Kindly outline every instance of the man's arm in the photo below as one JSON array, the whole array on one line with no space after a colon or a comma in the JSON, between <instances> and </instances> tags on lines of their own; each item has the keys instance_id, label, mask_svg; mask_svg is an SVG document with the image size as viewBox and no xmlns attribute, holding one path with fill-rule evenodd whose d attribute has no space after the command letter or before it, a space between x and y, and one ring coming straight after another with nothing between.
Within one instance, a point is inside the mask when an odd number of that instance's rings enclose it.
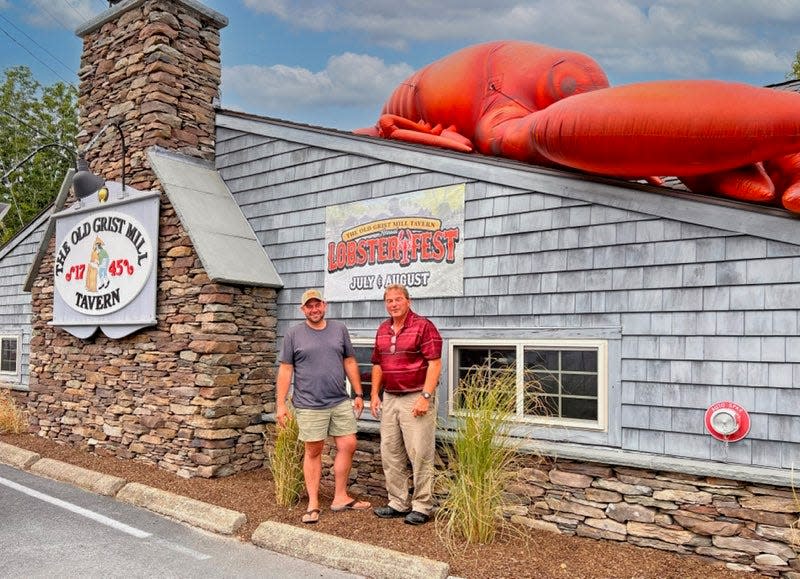
<instances>
[{"instance_id":1,"label":"man's arm","mask_svg":"<svg viewBox=\"0 0 800 579\"><path fill-rule=\"evenodd\" d=\"M346 375L350 382L356 396L353 402L354 410L357 418L360 418L364 406L363 393L358 364L354 357L348 357L343 360L344 368Z\"/></svg>"},{"instance_id":2,"label":"man's arm","mask_svg":"<svg viewBox=\"0 0 800 579\"><path fill-rule=\"evenodd\" d=\"M288 409L286 403L290 387L293 370L293 364L280 363L276 382L276 419L280 426L285 426L286 419L288 415Z\"/></svg>"},{"instance_id":3,"label":"man's arm","mask_svg":"<svg viewBox=\"0 0 800 579\"><path fill-rule=\"evenodd\" d=\"M382 383L382 370L380 366L381 365L373 364L371 374L371 383L370 410L373 417L377 418L380 410L381 402L380 395Z\"/></svg>"},{"instance_id":4,"label":"man's arm","mask_svg":"<svg viewBox=\"0 0 800 579\"><path fill-rule=\"evenodd\" d=\"M423 392L434 395L439 380L441 369L441 359L428 360L425 382L423 386ZM412 415L419 416L426 414L430 407L430 399L419 396L412 409Z\"/></svg>"}]
</instances>

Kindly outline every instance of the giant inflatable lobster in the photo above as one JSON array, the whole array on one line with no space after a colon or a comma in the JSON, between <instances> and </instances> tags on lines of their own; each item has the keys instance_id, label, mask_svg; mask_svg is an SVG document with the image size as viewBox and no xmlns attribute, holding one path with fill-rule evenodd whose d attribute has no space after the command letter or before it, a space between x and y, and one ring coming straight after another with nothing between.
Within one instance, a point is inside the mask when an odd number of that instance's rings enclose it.
<instances>
[{"instance_id":1,"label":"giant inflatable lobster","mask_svg":"<svg viewBox=\"0 0 800 579\"><path fill-rule=\"evenodd\" d=\"M750 202L781 203L788 210L800 214L800 94L738 83L708 80L658 81L611 87L600 65L586 55L527 42L503 41L469 46L423 68L402 83L388 99L376 126L354 132L457 150L500 156L539 165L571 168L601 175L660 183L663 176L677 176L692 192L716 194Z\"/></svg>"}]
</instances>

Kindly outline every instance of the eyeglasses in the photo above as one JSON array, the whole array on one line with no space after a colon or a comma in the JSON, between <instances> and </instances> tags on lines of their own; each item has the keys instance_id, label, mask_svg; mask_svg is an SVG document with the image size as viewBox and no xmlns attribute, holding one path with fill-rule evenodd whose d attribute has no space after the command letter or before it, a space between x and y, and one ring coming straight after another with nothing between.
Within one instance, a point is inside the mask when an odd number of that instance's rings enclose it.
<instances>
[{"instance_id":1,"label":"eyeglasses","mask_svg":"<svg viewBox=\"0 0 800 579\"><path fill-rule=\"evenodd\" d=\"M396 344L397 338L396 334L391 336L391 341L390 348L389 350L390 354L394 354L396 351Z\"/></svg>"}]
</instances>

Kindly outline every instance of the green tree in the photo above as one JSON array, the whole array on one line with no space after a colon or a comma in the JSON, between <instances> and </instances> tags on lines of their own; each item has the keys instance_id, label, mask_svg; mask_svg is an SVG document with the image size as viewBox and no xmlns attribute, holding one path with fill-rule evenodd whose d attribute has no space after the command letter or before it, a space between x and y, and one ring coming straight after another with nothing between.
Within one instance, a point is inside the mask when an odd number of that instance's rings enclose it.
<instances>
[{"instance_id":1,"label":"green tree","mask_svg":"<svg viewBox=\"0 0 800 579\"><path fill-rule=\"evenodd\" d=\"M786 80L796 80L800 79L800 50L796 54L795 59L792 65L791 71L786 75Z\"/></svg>"},{"instance_id":2,"label":"green tree","mask_svg":"<svg viewBox=\"0 0 800 579\"><path fill-rule=\"evenodd\" d=\"M7 179L0 183L0 203L9 203L10 209L0 224L0 247L6 244L14 235L52 202L57 194L66 172L75 163L68 150L75 150L78 127L76 88L61 81L49 86L43 86L35 80L29 68L21 66L6 69L0 89L0 175L4 176L11 171ZM42 149L16 170L10 171L39 147L55 143L63 146Z\"/></svg>"}]
</instances>

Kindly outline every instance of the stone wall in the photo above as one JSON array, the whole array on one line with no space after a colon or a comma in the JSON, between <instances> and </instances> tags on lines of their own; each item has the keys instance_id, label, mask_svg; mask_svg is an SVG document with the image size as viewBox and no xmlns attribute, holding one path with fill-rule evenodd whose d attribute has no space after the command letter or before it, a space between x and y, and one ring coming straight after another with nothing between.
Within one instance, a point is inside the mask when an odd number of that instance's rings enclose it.
<instances>
[{"instance_id":1,"label":"stone wall","mask_svg":"<svg viewBox=\"0 0 800 579\"><path fill-rule=\"evenodd\" d=\"M516 481L508 488L505 517L515 524L542 531L629 543L638 546L664 550L717 562L731 569L790 579L800 579L800 560L798 556L800 533L796 528L800 517L800 497L795 497L791 488L753 484L734 480L561 460L522 457ZM386 497L379 452L379 436L363 432L358 435L358 446L351 475L351 491L362 496ZM333 448L328 447L324 458L325 480L332 484ZM439 452L438 470L446 468Z\"/></svg>"},{"instance_id":2,"label":"stone wall","mask_svg":"<svg viewBox=\"0 0 800 579\"><path fill-rule=\"evenodd\" d=\"M274 371L276 359L276 290L213 283L208 277L187 234L167 198L161 198L159 218L156 325L115 341L99 333L84 341L48 324L53 318L53 238L32 289L32 336L30 362L30 391L25 395L34 433L98 453L148 462L186 477L216 477L256 468L264 465L264 426L261 417L266 400L274 400ZM109 120L119 124L128 146L128 184L142 190L160 188L146 161L146 148L155 145L210 160L214 153L214 98L218 95L220 79L219 28L224 22L189 8L181 1L146 0L108 11L112 18L85 32L80 78L81 144L85 145ZM86 152L94 172L108 179L119 179L121 171L119 133L111 129Z\"/></svg>"},{"instance_id":3,"label":"stone wall","mask_svg":"<svg viewBox=\"0 0 800 579\"><path fill-rule=\"evenodd\" d=\"M32 290L33 330L31 353L31 380L27 403L33 432L62 442L106 454L149 462L183 476L222 476L263 466L263 424L260 417L267 399L274 399L276 300L274 288L240 288L210 282L189 240L170 205L163 204L160 217L157 325L117 341L98 334L84 341L51 326L53 295L53 242Z\"/></svg>"}]
</instances>

